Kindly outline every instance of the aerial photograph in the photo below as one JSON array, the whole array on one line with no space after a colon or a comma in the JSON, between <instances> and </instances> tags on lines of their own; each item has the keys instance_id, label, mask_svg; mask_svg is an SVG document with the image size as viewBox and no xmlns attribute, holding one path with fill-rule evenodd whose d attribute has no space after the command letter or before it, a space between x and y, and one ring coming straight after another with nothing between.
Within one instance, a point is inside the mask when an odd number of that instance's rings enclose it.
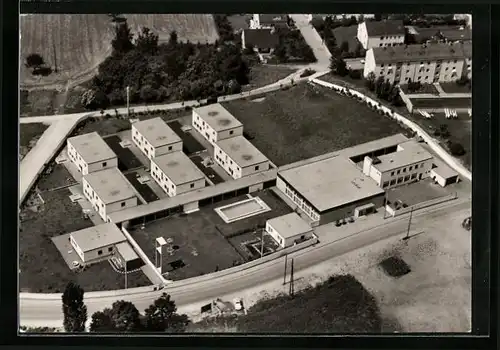
<instances>
[{"instance_id":1,"label":"aerial photograph","mask_svg":"<svg viewBox=\"0 0 500 350\"><path fill-rule=\"evenodd\" d=\"M232 333L291 334L325 334L462 333L471 332L472 142L472 15L461 14L112 14L20 14L19 92L20 156L18 248L19 333L133 333L146 332L196 334Z\"/></svg>"}]
</instances>

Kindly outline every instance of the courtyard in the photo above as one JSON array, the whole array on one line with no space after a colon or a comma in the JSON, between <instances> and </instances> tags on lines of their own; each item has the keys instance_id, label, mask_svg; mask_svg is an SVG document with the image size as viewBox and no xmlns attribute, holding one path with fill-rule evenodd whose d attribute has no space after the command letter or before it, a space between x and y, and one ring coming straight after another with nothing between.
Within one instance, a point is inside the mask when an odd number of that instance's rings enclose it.
<instances>
[{"instance_id":1,"label":"courtyard","mask_svg":"<svg viewBox=\"0 0 500 350\"><path fill-rule=\"evenodd\" d=\"M454 186L450 185L445 188L442 187L438 184L436 184L429 178L417 182L401 186L388 190L386 196L387 200L394 204L397 200L406 205L410 206L443 197L453 194L456 191L453 191Z\"/></svg>"},{"instance_id":2,"label":"courtyard","mask_svg":"<svg viewBox=\"0 0 500 350\"><path fill-rule=\"evenodd\" d=\"M370 141L404 131L396 121L382 116L356 100L343 96L324 88L305 84L300 84L289 89L268 94L263 98L255 100L242 99L222 104L243 124L246 132L256 136L251 142L276 165L280 166L319 155Z\"/></svg>"},{"instance_id":3,"label":"courtyard","mask_svg":"<svg viewBox=\"0 0 500 350\"><path fill-rule=\"evenodd\" d=\"M202 207L199 211L187 215L183 214L155 221L146 225L143 230L139 227L129 230L132 236L151 260L155 264L155 238L163 237L168 243L166 248L163 252L162 272L169 272L164 277L175 281L225 269L250 260L254 259L256 253L254 248L244 246L258 244L261 234L258 230L263 228L268 219L286 214L292 211L285 203L268 189L250 194L263 200L271 209L270 211L227 224L222 219L213 209L249 198L245 195ZM274 246L270 243L266 243L264 247L266 253Z\"/></svg>"}]
</instances>

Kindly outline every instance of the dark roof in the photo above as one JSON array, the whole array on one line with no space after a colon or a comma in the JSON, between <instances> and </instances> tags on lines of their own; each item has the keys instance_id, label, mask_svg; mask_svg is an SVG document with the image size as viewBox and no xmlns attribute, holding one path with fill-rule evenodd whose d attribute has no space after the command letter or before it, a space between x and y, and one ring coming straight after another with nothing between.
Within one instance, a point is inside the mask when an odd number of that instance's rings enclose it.
<instances>
[{"instance_id":1,"label":"dark roof","mask_svg":"<svg viewBox=\"0 0 500 350\"><path fill-rule=\"evenodd\" d=\"M426 98L409 98L414 108L418 109L419 108L447 108L451 109L456 108L472 108L472 98L450 98L443 97L439 98L432 98L434 99Z\"/></svg>"},{"instance_id":2,"label":"dark roof","mask_svg":"<svg viewBox=\"0 0 500 350\"><path fill-rule=\"evenodd\" d=\"M263 49L269 48L273 48L277 46L279 42L279 38L277 34L273 33L271 29L248 29L243 31L244 38L245 42L245 46L251 45L252 46Z\"/></svg>"},{"instance_id":3,"label":"dark roof","mask_svg":"<svg viewBox=\"0 0 500 350\"><path fill-rule=\"evenodd\" d=\"M396 35L405 35L405 29L402 20L385 20L383 21L367 21L365 22L367 30L368 36L372 37L373 36Z\"/></svg>"},{"instance_id":4,"label":"dark roof","mask_svg":"<svg viewBox=\"0 0 500 350\"><path fill-rule=\"evenodd\" d=\"M259 14L259 19L261 26L262 24L269 25L274 24L287 23L287 15L285 14Z\"/></svg>"},{"instance_id":5,"label":"dark roof","mask_svg":"<svg viewBox=\"0 0 500 350\"><path fill-rule=\"evenodd\" d=\"M454 44L440 43L417 45L403 45L391 47L382 47L372 48L376 64L387 63L410 62L421 60L426 61L471 58L472 46L472 42L466 43L458 43Z\"/></svg>"},{"instance_id":6,"label":"dark roof","mask_svg":"<svg viewBox=\"0 0 500 350\"><path fill-rule=\"evenodd\" d=\"M437 35L438 33L442 35L446 40L451 41L468 41L472 40L472 31L468 28L464 28L449 26L438 26L434 27L426 28L416 27L412 27L416 30L417 34L415 35L416 39L420 41L424 39L431 39Z\"/></svg>"}]
</instances>

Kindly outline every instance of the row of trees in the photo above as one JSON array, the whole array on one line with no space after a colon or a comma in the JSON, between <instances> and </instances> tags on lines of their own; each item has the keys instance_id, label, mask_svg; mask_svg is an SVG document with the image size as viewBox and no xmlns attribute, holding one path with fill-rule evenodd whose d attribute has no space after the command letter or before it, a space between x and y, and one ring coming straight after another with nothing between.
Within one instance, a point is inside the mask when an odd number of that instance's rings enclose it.
<instances>
[{"instance_id":1,"label":"row of trees","mask_svg":"<svg viewBox=\"0 0 500 350\"><path fill-rule=\"evenodd\" d=\"M129 97L131 103L145 102L160 102L170 100L202 99L226 93L238 93L241 89L241 85L248 84L249 64L238 46L230 43L198 44L187 42L179 42L177 32L172 32L167 43L159 44L157 35L148 28L143 28L134 40L126 21L116 24L115 37L112 41L112 54L99 67L97 76L92 80L91 91L82 99L82 103L89 109L105 108L109 106L122 105L126 100L126 87L129 87ZM229 37L229 29L224 37Z\"/></svg>"},{"instance_id":2,"label":"row of trees","mask_svg":"<svg viewBox=\"0 0 500 350\"><path fill-rule=\"evenodd\" d=\"M133 303L122 300L114 302L110 308L95 312L92 316L89 332L139 332L143 331L152 332L168 332L177 333L184 332L190 321L186 315L177 313L177 309L175 303L168 294L163 293L161 297L156 300L145 310L143 316L138 310ZM64 318L64 328L67 333L80 333L86 331L87 313L87 309L84 303L84 290L78 285L71 281L67 286L62 296L62 306Z\"/></svg>"},{"instance_id":3,"label":"row of trees","mask_svg":"<svg viewBox=\"0 0 500 350\"><path fill-rule=\"evenodd\" d=\"M386 80L381 76L377 78L373 72L366 77L365 81L365 85L370 91L374 92L377 97L381 99L390 103L395 106L402 106L403 102L399 94L399 87L395 83L391 83L387 80Z\"/></svg>"}]
</instances>

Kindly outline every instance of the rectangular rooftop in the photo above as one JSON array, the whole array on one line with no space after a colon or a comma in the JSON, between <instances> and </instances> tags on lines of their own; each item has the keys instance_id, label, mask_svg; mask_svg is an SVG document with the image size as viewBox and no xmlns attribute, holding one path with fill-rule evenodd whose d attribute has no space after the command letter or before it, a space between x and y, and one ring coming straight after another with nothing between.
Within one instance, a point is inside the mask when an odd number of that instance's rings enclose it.
<instances>
[{"instance_id":1,"label":"rectangular rooftop","mask_svg":"<svg viewBox=\"0 0 500 350\"><path fill-rule=\"evenodd\" d=\"M300 217L297 213L293 212L282 216L273 218L268 220L269 225L271 225L284 239L292 237L312 231L311 226Z\"/></svg>"},{"instance_id":2,"label":"rectangular rooftop","mask_svg":"<svg viewBox=\"0 0 500 350\"><path fill-rule=\"evenodd\" d=\"M196 181L205 178L205 176L201 170L181 151L163 155L156 157L152 160L175 185L181 185L187 183Z\"/></svg>"},{"instance_id":3,"label":"rectangular rooftop","mask_svg":"<svg viewBox=\"0 0 500 350\"><path fill-rule=\"evenodd\" d=\"M237 165L243 168L268 161L267 157L261 152L249 141L243 136L236 136L231 138L225 139L217 142L217 146L221 148Z\"/></svg>"},{"instance_id":4,"label":"rectangular rooftop","mask_svg":"<svg viewBox=\"0 0 500 350\"><path fill-rule=\"evenodd\" d=\"M76 231L71 233L71 235L83 252L88 252L100 248L120 243L126 241L126 238L120 229L114 223L107 223Z\"/></svg>"},{"instance_id":5,"label":"rectangular rooftop","mask_svg":"<svg viewBox=\"0 0 500 350\"><path fill-rule=\"evenodd\" d=\"M180 137L159 117L150 119L137 122L133 124L133 127L155 148L180 142L182 141Z\"/></svg>"},{"instance_id":6,"label":"rectangular rooftop","mask_svg":"<svg viewBox=\"0 0 500 350\"><path fill-rule=\"evenodd\" d=\"M376 157L382 162L378 164L373 164L373 166L381 172L384 172L403 167L409 165L425 161L433 158L433 156L416 142L412 140L406 142L399 145L402 149L396 152Z\"/></svg>"},{"instance_id":7,"label":"rectangular rooftop","mask_svg":"<svg viewBox=\"0 0 500 350\"><path fill-rule=\"evenodd\" d=\"M104 170L98 171L84 176L84 178L89 184L99 197L105 204L113 203L125 200L137 196L132 186L118 168L111 168Z\"/></svg>"},{"instance_id":8,"label":"rectangular rooftop","mask_svg":"<svg viewBox=\"0 0 500 350\"><path fill-rule=\"evenodd\" d=\"M217 132L233 129L244 125L238 120L226 109L219 103L206 106L193 109L211 128Z\"/></svg>"},{"instance_id":9,"label":"rectangular rooftop","mask_svg":"<svg viewBox=\"0 0 500 350\"><path fill-rule=\"evenodd\" d=\"M423 62L441 60L450 60L471 58L471 52L472 44L468 42L466 43L458 43L454 44L442 43L438 43L407 45L402 45L390 47L378 47L372 49L376 64L408 62L416 62L421 61Z\"/></svg>"},{"instance_id":10,"label":"rectangular rooftop","mask_svg":"<svg viewBox=\"0 0 500 350\"><path fill-rule=\"evenodd\" d=\"M116 158L116 155L97 132L90 133L72 137L66 140L74 147L76 151L82 158L87 164L90 164Z\"/></svg>"}]
</instances>

